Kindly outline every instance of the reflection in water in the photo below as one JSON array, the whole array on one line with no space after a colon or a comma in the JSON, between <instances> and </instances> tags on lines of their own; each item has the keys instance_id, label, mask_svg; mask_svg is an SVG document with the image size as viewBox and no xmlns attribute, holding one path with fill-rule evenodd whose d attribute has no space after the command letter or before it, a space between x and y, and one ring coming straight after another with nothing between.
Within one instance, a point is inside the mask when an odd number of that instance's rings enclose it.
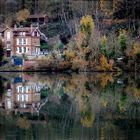
<instances>
[{"instance_id":1,"label":"reflection in water","mask_svg":"<svg viewBox=\"0 0 140 140\"><path fill-rule=\"evenodd\" d=\"M111 73L105 74L107 73L73 74L69 75L63 74L49 74L39 73L29 74L21 73L17 74L1 73L0 80L0 139L4 140L7 139L13 140L17 139L30 140L92 140L110 140L139 139L140 135L140 126L139 128L140 120L140 77L126 74L119 76L116 74Z\"/></svg>"}]
</instances>

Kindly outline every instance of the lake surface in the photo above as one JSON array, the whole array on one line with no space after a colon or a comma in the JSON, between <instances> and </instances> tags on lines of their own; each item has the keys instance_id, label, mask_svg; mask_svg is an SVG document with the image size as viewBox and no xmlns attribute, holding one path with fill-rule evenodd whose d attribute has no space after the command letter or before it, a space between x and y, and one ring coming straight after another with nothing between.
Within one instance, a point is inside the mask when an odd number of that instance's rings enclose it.
<instances>
[{"instance_id":1,"label":"lake surface","mask_svg":"<svg viewBox=\"0 0 140 140\"><path fill-rule=\"evenodd\" d=\"M65 74L28 73L0 73L0 140L139 140L140 138L140 75L132 73L125 74L107 73L97 73Z\"/></svg>"}]
</instances>

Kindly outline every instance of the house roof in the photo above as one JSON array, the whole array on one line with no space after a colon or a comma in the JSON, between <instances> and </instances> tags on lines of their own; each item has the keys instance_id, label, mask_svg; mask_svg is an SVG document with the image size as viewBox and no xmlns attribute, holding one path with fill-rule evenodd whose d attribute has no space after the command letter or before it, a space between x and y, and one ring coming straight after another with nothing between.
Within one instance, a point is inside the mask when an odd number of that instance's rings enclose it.
<instances>
[{"instance_id":1,"label":"house roof","mask_svg":"<svg viewBox=\"0 0 140 140\"><path fill-rule=\"evenodd\" d=\"M37 27L20 27L18 28L13 28L13 31L16 32L30 32L30 33L39 28Z\"/></svg>"},{"instance_id":2,"label":"house roof","mask_svg":"<svg viewBox=\"0 0 140 140\"><path fill-rule=\"evenodd\" d=\"M37 27L17 27L15 28L11 27L7 27L5 28L0 28L0 33L4 32L7 28L8 29L12 30L12 31L17 33L18 32L26 32L31 33L36 30L39 30L39 28ZM39 31L39 32L40 32L41 31Z\"/></svg>"},{"instance_id":3,"label":"house roof","mask_svg":"<svg viewBox=\"0 0 140 140\"><path fill-rule=\"evenodd\" d=\"M0 33L3 32L4 28L0 28Z\"/></svg>"},{"instance_id":4,"label":"house roof","mask_svg":"<svg viewBox=\"0 0 140 140\"><path fill-rule=\"evenodd\" d=\"M7 28L8 29L12 30L12 28L8 27L4 27L6 28L0 28L0 33L4 32Z\"/></svg>"},{"instance_id":5,"label":"house roof","mask_svg":"<svg viewBox=\"0 0 140 140\"><path fill-rule=\"evenodd\" d=\"M38 27L34 27L30 26L32 27L17 27L11 28L13 27L0 28L0 33L2 33L6 30L8 29L12 30L12 31L16 37L16 34L17 36L19 32L26 32L27 35L31 35L34 31L36 31L44 38L45 38L46 41L47 39L46 35L42 33Z\"/></svg>"}]
</instances>

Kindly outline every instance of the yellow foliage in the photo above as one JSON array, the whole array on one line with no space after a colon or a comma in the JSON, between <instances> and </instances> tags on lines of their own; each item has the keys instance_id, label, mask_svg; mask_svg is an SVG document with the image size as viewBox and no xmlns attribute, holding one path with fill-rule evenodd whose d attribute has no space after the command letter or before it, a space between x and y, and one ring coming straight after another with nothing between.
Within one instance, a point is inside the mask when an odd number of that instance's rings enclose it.
<instances>
[{"instance_id":1,"label":"yellow foliage","mask_svg":"<svg viewBox=\"0 0 140 140\"><path fill-rule=\"evenodd\" d=\"M113 75L111 74L102 74L104 75L100 75L100 77L97 77L100 79L101 87L104 88L108 85L109 82L113 83L114 82Z\"/></svg>"},{"instance_id":2,"label":"yellow foliage","mask_svg":"<svg viewBox=\"0 0 140 140\"><path fill-rule=\"evenodd\" d=\"M105 2L105 0L100 0L100 9L103 10L104 10Z\"/></svg>"},{"instance_id":3,"label":"yellow foliage","mask_svg":"<svg viewBox=\"0 0 140 140\"><path fill-rule=\"evenodd\" d=\"M65 50L67 51L64 51L64 55L65 54L67 58L71 60L75 58L76 56L75 52L69 50Z\"/></svg>"},{"instance_id":4,"label":"yellow foliage","mask_svg":"<svg viewBox=\"0 0 140 140\"><path fill-rule=\"evenodd\" d=\"M17 14L17 19L19 22L23 22L29 17L30 13L28 9L22 9L24 10L20 10Z\"/></svg>"},{"instance_id":5,"label":"yellow foliage","mask_svg":"<svg viewBox=\"0 0 140 140\"><path fill-rule=\"evenodd\" d=\"M125 112L126 111L126 107L120 104L119 103L119 108L121 112Z\"/></svg>"},{"instance_id":6,"label":"yellow foliage","mask_svg":"<svg viewBox=\"0 0 140 140\"><path fill-rule=\"evenodd\" d=\"M76 41L78 49L81 49L81 44L82 46L83 41L85 38L85 34L81 32L77 35L76 40Z\"/></svg>"},{"instance_id":7,"label":"yellow foliage","mask_svg":"<svg viewBox=\"0 0 140 140\"><path fill-rule=\"evenodd\" d=\"M100 59L100 63L99 70L104 70L102 71L106 70L110 70L108 71L113 70L114 59L113 61L113 59L109 60L109 62L108 64L107 59L103 54Z\"/></svg>"},{"instance_id":8,"label":"yellow foliage","mask_svg":"<svg viewBox=\"0 0 140 140\"><path fill-rule=\"evenodd\" d=\"M101 40L101 44L103 45L107 43L107 39L106 35L104 35Z\"/></svg>"},{"instance_id":9,"label":"yellow foliage","mask_svg":"<svg viewBox=\"0 0 140 140\"><path fill-rule=\"evenodd\" d=\"M138 43L135 43L133 47L134 49L134 55L140 54L140 43L136 42Z\"/></svg>"},{"instance_id":10,"label":"yellow foliage","mask_svg":"<svg viewBox=\"0 0 140 140\"><path fill-rule=\"evenodd\" d=\"M106 57L103 55L102 56L100 59L102 68L103 67L106 67L108 65Z\"/></svg>"},{"instance_id":11,"label":"yellow foliage","mask_svg":"<svg viewBox=\"0 0 140 140\"><path fill-rule=\"evenodd\" d=\"M140 90L134 83L132 86L128 86L128 88L126 90L127 92L132 94L133 96L137 98L140 97Z\"/></svg>"},{"instance_id":12,"label":"yellow foliage","mask_svg":"<svg viewBox=\"0 0 140 140\"><path fill-rule=\"evenodd\" d=\"M119 35L123 34L126 35L127 33L128 32L124 29L120 29L119 31Z\"/></svg>"},{"instance_id":13,"label":"yellow foliage","mask_svg":"<svg viewBox=\"0 0 140 140\"><path fill-rule=\"evenodd\" d=\"M101 104L103 107L107 107L108 103L108 102L103 99L101 100Z\"/></svg>"},{"instance_id":14,"label":"yellow foliage","mask_svg":"<svg viewBox=\"0 0 140 140\"><path fill-rule=\"evenodd\" d=\"M17 122L17 125L22 129L29 129L31 126L28 120L26 119L28 118L23 117L25 118L19 118Z\"/></svg>"},{"instance_id":15,"label":"yellow foliage","mask_svg":"<svg viewBox=\"0 0 140 140\"><path fill-rule=\"evenodd\" d=\"M89 128L90 126L91 128L95 119L91 113L89 116L85 116L81 118L81 124L85 127Z\"/></svg>"},{"instance_id":16,"label":"yellow foliage","mask_svg":"<svg viewBox=\"0 0 140 140\"><path fill-rule=\"evenodd\" d=\"M81 20L80 19L81 32L84 33L91 33L91 32L95 25L94 26L94 22L92 16L88 15L87 16L83 16Z\"/></svg>"}]
</instances>

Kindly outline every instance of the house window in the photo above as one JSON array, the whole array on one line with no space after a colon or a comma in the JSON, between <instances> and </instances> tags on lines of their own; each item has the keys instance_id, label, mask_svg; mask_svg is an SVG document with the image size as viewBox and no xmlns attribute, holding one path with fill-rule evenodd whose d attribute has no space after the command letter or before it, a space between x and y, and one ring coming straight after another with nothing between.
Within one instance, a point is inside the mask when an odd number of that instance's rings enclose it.
<instances>
[{"instance_id":1,"label":"house window","mask_svg":"<svg viewBox=\"0 0 140 140\"><path fill-rule=\"evenodd\" d=\"M23 36L27 35L26 34L26 32L23 32Z\"/></svg>"},{"instance_id":2,"label":"house window","mask_svg":"<svg viewBox=\"0 0 140 140\"><path fill-rule=\"evenodd\" d=\"M11 36L9 31L8 33L7 31L7 41L10 41L10 36Z\"/></svg>"},{"instance_id":3,"label":"house window","mask_svg":"<svg viewBox=\"0 0 140 140\"><path fill-rule=\"evenodd\" d=\"M25 38L21 38L17 39L17 45L27 45L27 39Z\"/></svg>"},{"instance_id":4,"label":"house window","mask_svg":"<svg viewBox=\"0 0 140 140\"><path fill-rule=\"evenodd\" d=\"M35 37L37 37L37 31L35 31L34 34Z\"/></svg>"},{"instance_id":5,"label":"house window","mask_svg":"<svg viewBox=\"0 0 140 140\"><path fill-rule=\"evenodd\" d=\"M12 108L12 103L10 99L8 99L7 102L7 108L10 109Z\"/></svg>"},{"instance_id":6,"label":"house window","mask_svg":"<svg viewBox=\"0 0 140 140\"><path fill-rule=\"evenodd\" d=\"M22 38L19 38L19 45L22 45Z\"/></svg>"},{"instance_id":7,"label":"house window","mask_svg":"<svg viewBox=\"0 0 140 140\"><path fill-rule=\"evenodd\" d=\"M26 53L26 47L24 47L24 53Z\"/></svg>"},{"instance_id":8,"label":"house window","mask_svg":"<svg viewBox=\"0 0 140 140\"><path fill-rule=\"evenodd\" d=\"M19 47L19 52L22 53L22 49L23 48Z\"/></svg>"},{"instance_id":9,"label":"house window","mask_svg":"<svg viewBox=\"0 0 140 140\"><path fill-rule=\"evenodd\" d=\"M23 45L26 45L26 39L23 39Z\"/></svg>"},{"instance_id":10,"label":"house window","mask_svg":"<svg viewBox=\"0 0 140 140\"><path fill-rule=\"evenodd\" d=\"M11 48L11 45L9 44L6 45L8 50L9 49Z\"/></svg>"}]
</instances>

